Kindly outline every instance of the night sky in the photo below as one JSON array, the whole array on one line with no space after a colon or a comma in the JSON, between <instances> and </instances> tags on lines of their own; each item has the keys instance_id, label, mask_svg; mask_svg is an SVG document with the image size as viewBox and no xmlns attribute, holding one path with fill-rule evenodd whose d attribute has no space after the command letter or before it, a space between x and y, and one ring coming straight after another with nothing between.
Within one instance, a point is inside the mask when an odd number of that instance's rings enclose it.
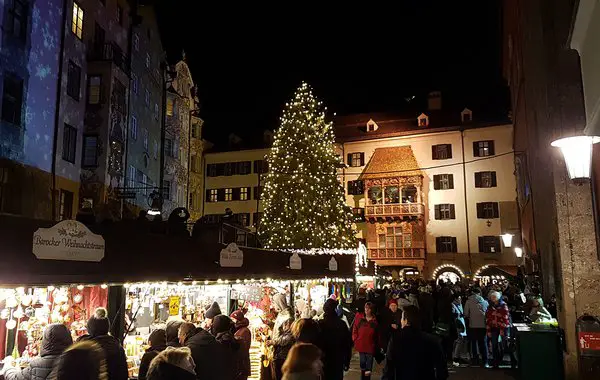
<instances>
[{"instance_id":1,"label":"night sky","mask_svg":"<svg viewBox=\"0 0 600 380\"><path fill-rule=\"evenodd\" d=\"M471 106L506 107L507 97L501 70L501 8L499 0L453 1L403 0L400 6L351 8L341 2L346 7L328 7L302 2L303 6L292 10L240 6L234 3L220 9L209 6L209 2L194 1L193 12L185 7L191 0L160 0L158 7L159 21L164 45L171 61L177 61L183 48L201 97L201 115L205 122L205 137L216 141L232 131L244 137L266 128L275 129L283 105L303 79L308 81L331 111L340 114L383 111L400 111L407 106L405 98L415 95L417 100L425 99L428 91L441 89L445 106L453 102ZM251 3L254 7L266 3Z\"/></svg>"}]
</instances>

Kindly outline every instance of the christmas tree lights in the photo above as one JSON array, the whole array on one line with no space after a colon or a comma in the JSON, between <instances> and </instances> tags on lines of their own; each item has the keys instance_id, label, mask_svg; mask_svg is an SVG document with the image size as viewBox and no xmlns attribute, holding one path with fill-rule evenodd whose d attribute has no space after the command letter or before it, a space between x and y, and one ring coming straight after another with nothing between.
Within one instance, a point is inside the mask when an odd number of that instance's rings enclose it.
<instances>
[{"instance_id":1,"label":"christmas tree lights","mask_svg":"<svg viewBox=\"0 0 600 380\"><path fill-rule=\"evenodd\" d=\"M264 212L259 229L259 233L266 248L315 252L337 250L356 250L357 243L353 226L353 217L351 209L345 204L344 191L337 177L337 168L340 163L334 147L335 138L332 123L325 120L325 107L314 97L310 86L303 82L296 91L291 101L287 103L280 120L280 125L275 135L273 146L267 158L269 169L261 198L264 202Z\"/></svg>"}]
</instances>

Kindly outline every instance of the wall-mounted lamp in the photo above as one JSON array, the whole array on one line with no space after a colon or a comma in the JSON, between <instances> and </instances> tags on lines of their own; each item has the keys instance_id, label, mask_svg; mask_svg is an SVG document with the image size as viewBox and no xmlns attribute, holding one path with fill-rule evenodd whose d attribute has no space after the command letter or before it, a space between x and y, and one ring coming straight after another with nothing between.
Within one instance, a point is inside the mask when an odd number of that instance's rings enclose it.
<instances>
[{"instance_id":1,"label":"wall-mounted lamp","mask_svg":"<svg viewBox=\"0 0 600 380\"><path fill-rule=\"evenodd\" d=\"M522 258L523 254L523 252L522 248L518 247L516 247L515 250L515 254L517 258Z\"/></svg>"},{"instance_id":2,"label":"wall-mounted lamp","mask_svg":"<svg viewBox=\"0 0 600 380\"><path fill-rule=\"evenodd\" d=\"M507 233L503 233L505 234L500 235L502 239L503 243L506 248L510 248L512 246L513 234Z\"/></svg>"},{"instance_id":3,"label":"wall-mounted lamp","mask_svg":"<svg viewBox=\"0 0 600 380\"><path fill-rule=\"evenodd\" d=\"M566 164L569 176L571 180L586 180L590 178L591 174L591 168L592 148L593 144L600 142L600 137L594 136L585 136L581 136L567 137L556 140L551 143L552 146L560 148Z\"/></svg>"}]
</instances>

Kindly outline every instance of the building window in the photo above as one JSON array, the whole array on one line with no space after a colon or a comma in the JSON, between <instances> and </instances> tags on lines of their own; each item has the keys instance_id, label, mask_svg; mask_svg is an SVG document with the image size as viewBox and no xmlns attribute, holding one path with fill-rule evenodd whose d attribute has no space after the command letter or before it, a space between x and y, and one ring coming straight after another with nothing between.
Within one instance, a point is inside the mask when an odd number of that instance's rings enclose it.
<instances>
[{"instance_id":1,"label":"building window","mask_svg":"<svg viewBox=\"0 0 600 380\"><path fill-rule=\"evenodd\" d=\"M163 194L163 199L166 200L170 200L171 190L171 182L166 180L163 181L163 186L162 190Z\"/></svg>"},{"instance_id":2,"label":"building window","mask_svg":"<svg viewBox=\"0 0 600 380\"><path fill-rule=\"evenodd\" d=\"M362 152L358 152L354 153L349 153L347 158L347 162L348 166L353 167L359 167L364 166L364 153Z\"/></svg>"},{"instance_id":3,"label":"building window","mask_svg":"<svg viewBox=\"0 0 600 380\"><path fill-rule=\"evenodd\" d=\"M485 171L483 172L475 172L475 188L488 188L497 187L496 171Z\"/></svg>"},{"instance_id":4,"label":"building window","mask_svg":"<svg viewBox=\"0 0 600 380\"><path fill-rule=\"evenodd\" d=\"M352 209L354 218L354 222L364 222L365 220L365 212L364 208L354 208Z\"/></svg>"},{"instance_id":5,"label":"building window","mask_svg":"<svg viewBox=\"0 0 600 380\"><path fill-rule=\"evenodd\" d=\"M454 189L453 174L438 174L440 175L435 175L433 176L434 182L434 189L437 190L443 190Z\"/></svg>"},{"instance_id":6,"label":"building window","mask_svg":"<svg viewBox=\"0 0 600 380\"><path fill-rule=\"evenodd\" d=\"M145 102L146 106L150 107L150 92L147 88L145 91Z\"/></svg>"},{"instance_id":7,"label":"building window","mask_svg":"<svg viewBox=\"0 0 600 380\"><path fill-rule=\"evenodd\" d=\"M267 173L268 171L268 162L265 160L255 160L253 164L254 166L254 173L259 174Z\"/></svg>"},{"instance_id":8,"label":"building window","mask_svg":"<svg viewBox=\"0 0 600 380\"><path fill-rule=\"evenodd\" d=\"M69 61L68 66L67 89L67 94L76 100L79 100L80 96L81 68L72 61Z\"/></svg>"},{"instance_id":9,"label":"building window","mask_svg":"<svg viewBox=\"0 0 600 380\"><path fill-rule=\"evenodd\" d=\"M384 200L385 204L396 204L400 203L400 191L398 186L386 186L384 189L384 193L385 195Z\"/></svg>"},{"instance_id":10,"label":"building window","mask_svg":"<svg viewBox=\"0 0 600 380\"><path fill-rule=\"evenodd\" d=\"M130 165L128 169L128 176L127 187L131 189L136 187L136 182L137 170L134 166Z\"/></svg>"},{"instance_id":11,"label":"building window","mask_svg":"<svg viewBox=\"0 0 600 380\"><path fill-rule=\"evenodd\" d=\"M166 111L167 116L173 116L174 112L174 100L171 98L169 98L168 100L167 98Z\"/></svg>"},{"instance_id":12,"label":"building window","mask_svg":"<svg viewBox=\"0 0 600 380\"><path fill-rule=\"evenodd\" d=\"M117 5L116 12L116 20L118 24L122 26L123 24L123 8L119 5Z\"/></svg>"},{"instance_id":13,"label":"building window","mask_svg":"<svg viewBox=\"0 0 600 380\"><path fill-rule=\"evenodd\" d=\"M348 195L364 195L364 181L360 180L356 180L354 181L348 181L347 184Z\"/></svg>"},{"instance_id":14,"label":"building window","mask_svg":"<svg viewBox=\"0 0 600 380\"><path fill-rule=\"evenodd\" d=\"M482 157L491 156L495 154L494 144L494 140L487 140L483 141L479 141L473 142L473 153L474 157Z\"/></svg>"},{"instance_id":15,"label":"building window","mask_svg":"<svg viewBox=\"0 0 600 380\"><path fill-rule=\"evenodd\" d=\"M402 227L387 227L385 234L378 234L378 248L385 249L383 248L391 249L395 249L408 248L412 247L412 237L410 233L403 233Z\"/></svg>"},{"instance_id":16,"label":"building window","mask_svg":"<svg viewBox=\"0 0 600 380\"><path fill-rule=\"evenodd\" d=\"M133 36L133 46L135 50L135 51L139 51L139 37L137 33L134 33Z\"/></svg>"},{"instance_id":17,"label":"building window","mask_svg":"<svg viewBox=\"0 0 600 380\"><path fill-rule=\"evenodd\" d=\"M435 205L434 209L435 217L436 220L448 220L455 219L455 205L453 204L438 204L440 205Z\"/></svg>"},{"instance_id":18,"label":"building window","mask_svg":"<svg viewBox=\"0 0 600 380\"><path fill-rule=\"evenodd\" d=\"M60 220L65 220L73 218L73 208L74 196L73 192L68 191L60 189L60 212L59 214Z\"/></svg>"},{"instance_id":19,"label":"building window","mask_svg":"<svg viewBox=\"0 0 600 380\"><path fill-rule=\"evenodd\" d=\"M257 212L253 213L253 223L255 227L259 227L258 226L262 217L263 212Z\"/></svg>"},{"instance_id":20,"label":"building window","mask_svg":"<svg viewBox=\"0 0 600 380\"><path fill-rule=\"evenodd\" d=\"M367 193L368 193L369 204L374 205L381 204L383 203L383 199L382 188L378 186L374 186L374 187L369 188Z\"/></svg>"},{"instance_id":21,"label":"building window","mask_svg":"<svg viewBox=\"0 0 600 380\"><path fill-rule=\"evenodd\" d=\"M164 144L164 149L166 156L170 157L174 157L173 142L173 140L171 139L165 139Z\"/></svg>"},{"instance_id":22,"label":"building window","mask_svg":"<svg viewBox=\"0 0 600 380\"><path fill-rule=\"evenodd\" d=\"M452 157L452 145L450 144L440 144L436 145L432 145L432 159L434 160L438 160L451 159Z\"/></svg>"},{"instance_id":23,"label":"building window","mask_svg":"<svg viewBox=\"0 0 600 380\"><path fill-rule=\"evenodd\" d=\"M225 196L224 200L227 201L232 201L233 197L233 189L231 188L226 188L225 191Z\"/></svg>"},{"instance_id":24,"label":"building window","mask_svg":"<svg viewBox=\"0 0 600 380\"><path fill-rule=\"evenodd\" d=\"M72 32L81 40L82 38L84 12L80 5L73 1L72 18L72 24L71 22Z\"/></svg>"},{"instance_id":25,"label":"building window","mask_svg":"<svg viewBox=\"0 0 600 380\"><path fill-rule=\"evenodd\" d=\"M143 195L148 195L149 180L148 179L147 175L144 173L142 173L140 182L142 187L143 187L143 192L142 190Z\"/></svg>"},{"instance_id":26,"label":"building window","mask_svg":"<svg viewBox=\"0 0 600 380\"><path fill-rule=\"evenodd\" d=\"M201 138L201 132L200 134L201 128L201 127L199 123L193 123L191 127L191 132L192 138L197 138L197 139Z\"/></svg>"},{"instance_id":27,"label":"building window","mask_svg":"<svg viewBox=\"0 0 600 380\"><path fill-rule=\"evenodd\" d=\"M13 0L12 7L8 11L8 15L6 28L4 31L23 41L25 40L26 36L27 29L27 25L28 7L26 2L22 0Z\"/></svg>"},{"instance_id":28,"label":"building window","mask_svg":"<svg viewBox=\"0 0 600 380\"><path fill-rule=\"evenodd\" d=\"M249 199L249 188L247 187L244 187L240 188L240 199L241 201L245 201Z\"/></svg>"},{"instance_id":29,"label":"building window","mask_svg":"<svg viewBox=\"0 0 600 380\"><path fill-rule=\"evenodd\" d=\"M208 202L217 202L218 200L218 190L216 189L211 189L209 190L208 191Z\"/></svg>"},{"instance_id":30,"label":"building window","mask_svg":"<svg viewBox=\"0 0 600 380\"><path fill-rule=\"evenodd\" d=\"M88 104L95 105L100 104L101 100L101 76L94 76L96 75L88 77Z\"/></svg>"},{"instance_id":31,"label":"building window","mask_svg":"<svg viewBox=\"0 0 600 380\"><path fill-rule=\"evenodd\" d=\"M456 253L457 251L457 239L456 237L446 236L439 236L441 237L436 237L436 252L439 253Z\"/></svg>"},{"instance_id":32,"label":"building window","mask_svg":"<svg viewBox=\"0 0 600 380\"><path fill-rule=\"evenodd\" d=\"M417 188L414 186L410 185L402 188L402 203L415 203L417 200Z\"/></svg>"},{"instance_id":33,"label":"building window","mask_svg":"<svg viewBox=\"0 0 600 380\"><path fill-rule=\"evenodd\" d=\"M70 125L64 123L63 139L62 156L63 160L71 163L75 163L76 153L77 129Z\"/></svg>"},{"instance_id":34,"label":"building window","mask_svg":"<svg viewBox=\"0 0 600 380\"><path fill-rule=\"evenodd\" d=\"M241 161L243 162L239 162L235 163L235 169L234 174L242 175L246 175L251 173L251 162L249 161Z\"/></svg>"},{"instance_id":35,"label":"building window","mask_svg":"<svg viewBox=\"0 0 600 380\"><path fill-rule=\"evenodd\" d=\"M485 253L500 253L501 251L500 240L500 236L479 236L479 251Z\"/></svg>"},{"instance_id":36,"label":"building window","mask_svg":"<svg viewBox=\"0 0 600 380\"><path fill-rule=\"evenodd\" d=\"M134 73L132 73L132 89L134 93L134 94L138 94L139 88L139 84L137 75Z\"/></svg>"},{"instance_id":37,"label":"building window","mask_svg":"<svg viewBox=\"0 0 600 380\"><path fill-rule=\"evenodd\" d=\"M200 164L200 157L196 155L191 155L191 163L190 161L191 171L194 172L200 172L201 165Z\"/></svg>"},{"instance_id":38,"label":"building window","mask_svg":"<svg viewBox=\"0 0 600 380\"><path fill-rule=\"evenodd\" d=\"M234 220L240 225L245 226L249 226L250 218L250 214L248 213L241 213L235 215Z\"/></svg>"},{"instance_id":39,"label":"building window","mask_svg":"<svg viewBox=\"0 0 600 380\"><path fill-rule=\"evenodd\" d=\"M145 151L147 152L149 148L149 136L148 129L144 128L143 131L143 146Z\"/></svg>"},{"instance_id":40,"label":"building window","mask_svg":"<svg viewBox=\"0 0 600 380\"><path fill-rule=\"evenodd\" d=\"M131 118L131 130L130 134L132 139L135 140L137 140L138 134L138 125L136 116L132 115Z\"/></svg>"},{"instance_id":41,"label":"building window","mask_svg":"<svg viewBox=\"0 0 600 380\"><path fill-rule=\"evenodd\" d=\"M260 200L261 199L261 195L263 190L263 187L261 186L256 186L253 188L254 198L252 199L256 200Z\"/></svg>"},{"instance_id":42,"label":"building window","mask_svg":"<svg viewBox=\"0 0 600 380\"><path fill-rule=\"evenodd\" d=\"M477 203L477 218L482 219L488 219L499 218L499 206L498 202L484 202L480 203Z\"/></svg>"},{"instance_id":43,"label":"building window","mask_svg":"<svg viewBox=\"0 0 600 380\"><path fill-rule=\"evenodd\" d=\"M216 177L217 175L217 165L215 164L207 164L207 176L210 177Z\"/></svg>"},{"instance_id":44,"label":"building window","mask_svg":"<svg viewBox=\"0 0 600 380\"><path fill-rule=\"evenodd\" d=\"M149 68L150 66L151 61L150 54L148 52L146 53L145 64L146 68Z\"/></svg>"},{"instance_id":45,"label":"building window","mask_svg":"<svg viewBox=\"0 0 600 380\"><path fill-rule=\"evenodd\" d=\"M2 120L15 125L20 126L22 122L21 119L22 113L23 91L23 80L5 72L4 74L2 100Z\"/></svg>"},{"instance_id":46,"label":"building window","mask_svg":"<svg viewBox=\"0 0 600 380\"><path fill-rule=\"evenodd\" d=\"M97 167L98 165L97 151L98 143L98 136L88 135L83 137L82 165L82 167Z\"/></svg>"},{"instance_id":47,"label":"building window","mask_svg":"<svg viewBox=\"0 0 600 380\"><path fill-rule=\"evenodd\" d=\"M153 157L154 159L158 159L158 142L155 140L153 140Z\"/></svg>"}]
</instances>

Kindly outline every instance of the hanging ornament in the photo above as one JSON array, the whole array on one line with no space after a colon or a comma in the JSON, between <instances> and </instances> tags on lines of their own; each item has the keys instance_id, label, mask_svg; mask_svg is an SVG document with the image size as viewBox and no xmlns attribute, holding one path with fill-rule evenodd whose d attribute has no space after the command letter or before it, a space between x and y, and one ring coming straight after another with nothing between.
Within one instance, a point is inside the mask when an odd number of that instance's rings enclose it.
<instances>
[{"instance_id":1,"label":"hanging ornament","mask_svg":"<svg viewBox=\"0 0 600 380\"><path fill-rule=\"evenodd\" d=\"M20 319L24 316L24 313L22 307L18 307L14 312L13 315L15 318Z\"/></svg>"},{"instance_id":2,"label":"hanging ornament","mask_svg":"<svg viewBox=\"0 0 600 380\"><path fill-rule=\"evenodd\" d=\"M11 330L15 328L17 324L17 322L13 319L11 319L6 322L6 328L9 330Z\"/></svg>"},{"instance_id":3,"label":"hanging ornament","mask_svg":"<svg viewBox=\"0 0 600 380\"><path fill-rule=\"evenodd\" d=\"M73 300L76 305L77 304L81 303L83 300L83 296L79 293L77 294L73 297Z\"/></svg>"},{"instance_id":4,"label":"hanging ornament","mask_svg":"<svg viewBox=\"0 0 600 380\"><path fill-rule=\"evenodd\" d=\"M35 313L35 309L32 307L30 306L25 309L25 316L27 316L29 318L33 317L34 313Z\"/></svg>"},{"instance_id":5,"label":"hanging ornament","mask_svg":"<svg viewBox=\"0 0 600 380\"><path fill-rule=\"evenodd\" d=\"M21 297L21 304L26 307L31 305L33 300L33 296L29 295L25 295Z\"/></svg>"},{"instance_id":6,"label":"hanging ornament","mask_svg":"<svg viewBox=\"0 0 600 380\"><path fill-rule=\"evenodd\" d=\"M19 304L16 298L17 297L8 297L6 301L6 307L9 308L16 308L18 305Z\"/></svg>"},{"instance_id":7,"label":"hanging ornament","mask_svg":"<svg viewBox=\"0 0 600 380\"><path fill-rule=\"evenodd\" d=\"M0 312L0 318L3 319L8 319L10 315L10 310L8 309L2 309Z\"/></svg>"}]
</instances>

